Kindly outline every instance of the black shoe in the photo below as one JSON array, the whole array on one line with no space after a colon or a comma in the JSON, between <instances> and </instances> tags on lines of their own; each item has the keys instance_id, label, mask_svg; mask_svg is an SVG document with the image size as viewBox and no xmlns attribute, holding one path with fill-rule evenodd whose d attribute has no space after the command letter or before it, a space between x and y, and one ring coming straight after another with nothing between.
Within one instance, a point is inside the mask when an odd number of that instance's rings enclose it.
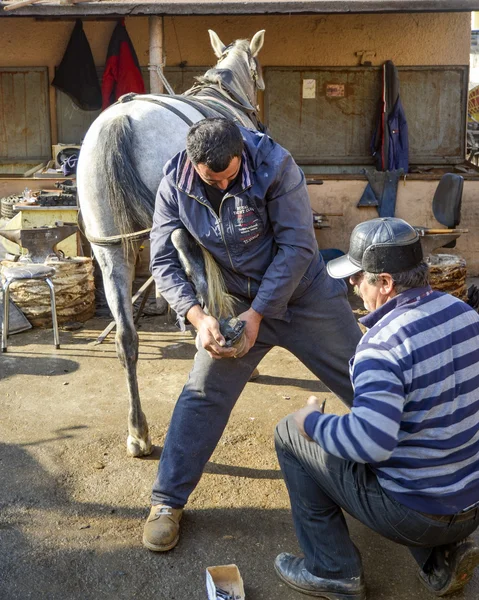
<instances>
[{"instance_id":1,"label":"black shoe","mask_svg":"<svg viewBox=\"0 0 479 600\"><path fill-rule=\"evenodd\" d=\"M469 538L460 542L435 549L433 556L424 569L419 571L419 577L424 586L431 592L437 596L443 596L457 592L464 587L471 578L476 567L479 566L479 549L473 540Z\"/></svg>"},{"instance_id":2,"label":"black shoe","mask_svg":"<svg viewBox=\"0 0 479 600\"><path fill-rule=\"evenodd\" d=\"M274 565L276 571L279 576L287 585L296 590L305 594L331 600L366 600L365 587L362 577L346 579L329 579L317 577L308 572L304 565L304 559L287 553L282 553L276 557Z\"/></svg>"}]
</instances>

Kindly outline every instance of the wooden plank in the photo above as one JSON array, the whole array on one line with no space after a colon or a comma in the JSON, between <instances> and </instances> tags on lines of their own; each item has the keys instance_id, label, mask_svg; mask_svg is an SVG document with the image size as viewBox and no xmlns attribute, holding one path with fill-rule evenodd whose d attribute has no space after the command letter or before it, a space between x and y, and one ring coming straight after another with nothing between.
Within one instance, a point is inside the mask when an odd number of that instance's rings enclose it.
<instances>
[{"instance_id":1,"label":"wooden plank","mask_svg":"<svg viewBox=\"0 0 479 600\"><path fill-rule=\"evenodd\" d=\"M265 121L275 139L289 149L296 160L302 164L368 165L373 163L370 151L370 141L376 126L377 110L381 87L381 70L377 67L322 67L307 69L296 67L265 68L266 89L265 98ZM398 67L402 102L405 109L409 130L410 164L452 164L463 162L465 158L465 134L468 68L464 66L432 66L428 67Z\"/></svg>"},{"instance_id":2,"label":"wooden plank","mask_svg":"<svg viewBox=\"0 0 479 600\"><path fill-rule=\"evenodd\" d=\"M24 101L25 133L25 156L41 156L43 148L44 142L41 130L41 110L44 109L41 94L37 91L41 89L40 73L32 73L29 77L24 73L25 98Z\"/></svg>"},{"instance_id":3,"label":"wooden plank","mask_svg":"<svg viewBox=\"0 0 479 600\"><path fill-rule=\"evenodd\" d=\"M477 0L258 0L221 0L167 0L160 2L88 2L74 3L74 6L64 6L59 3L45 3L40 6L36 5L20 7L14 11L7 12L4 16L58 16L79 17L93 15L99 16L182 15L212 15L323 14L377 13L424 12L471 12L478 9Z\"/></svg>"},{"instance_id":4,"label":"wooden plank","mask_svg":"<svg viewBox=\"0 0 479 600\"><path fill-rule=\"evenodd\" d=\"M11 147L12 142L11 121L10 116L13 112L15 108L14 97L13 72L8 73L4 73L2 77L3 91L2 99L4 117L2 121L2 127L5 132L5 146L1 149L1 153L0 157L7 159L16 157L12 154Z\"/></svg>"},{"instance_id":5,"label":"wooden plank","mask_svg":"<svg viewBox=\"0 0 479 600\"><path fill-rule=\"evenodd\" d=\"M13 161L26 160L39 161L50 156L50 135L48 101L48 83L46 67L18 68L0 68L0 141L0 160L7 161Z\"/></svg>"},{"instance_id":6,"label":"wooden plank","mask_svg":"<svg viewBox=\"0 0 479 600\"><path fill-rule=\"evenodd\" d=\"M13 93L12 102L10 106L10 112L7 112L7 121L9 125L10 132L9 137L9 152L10 156L27 158L27 146L26 142L27 132L27 127L25 111L26 98L25 83L25 74L21 72L12 73L12 89Z\"/></svg>"},{"instance_id":7,"label":"wooden plank","mask_svg":"<svg viewBox=\"0 0 479 600\"><path fill-rule=\"evenodd\" d=\"M151 69L149 73L150 89L152 93L164 93L164 85L158 74L159 73L153 69L159 68L163 68L164 62L163 39L163 18L158 16L153 16L149 18L149 65Z\"/></svg>"},{"instance_id":8,"label":"wooden plank","mask_svg":"<svg viewBox=\"0 0 479 600\"><path fill-rule=\"evenodd\" d=\"M408 121L411 162L418 163L429 163L431 157L442 158L454 162L465 157L465 125L464 100L467 95L467 72L463 69L442 67L438 69L432 67L428 69L401 69L399 73L401 90L401 98L406 111L406 117Z\"/></svg>"},{"instance_id":9,"label":"wooden plank","mask_svg":"<svg viewBox=\"0 0 479 600\"><path fill-rule=\"evenodd\" d=\"M0 73L0 158L6 154L7 142L7 133L6 128L4 124L5 123L6 113L5 100L7 92L6 85L7 85L6 78L2 77Z\"/></svg>"},{"instance_id":10,"label":"wooden plank","mask_svg":"<svg viewBox=\"0 0 479 600\"><path fill-rule=\"evenodd\" d=\"M18 2L9 3L8 5L4 6L4 11L10 11L15 10L41 1L43 0L22 0Z\"/></svg>"}]
</instances>

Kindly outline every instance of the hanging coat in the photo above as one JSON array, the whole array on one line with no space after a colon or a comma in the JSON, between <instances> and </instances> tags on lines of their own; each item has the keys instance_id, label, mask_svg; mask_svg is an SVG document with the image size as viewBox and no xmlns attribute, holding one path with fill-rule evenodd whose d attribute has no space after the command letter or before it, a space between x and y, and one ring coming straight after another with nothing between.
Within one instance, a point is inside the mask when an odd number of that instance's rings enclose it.
<instances>
[{"instance_id":1,"label":"hanging coat","mask_svg":"<svg viewBox=\"0 0 479 600\"><path fill-rule=\"evenodd\" d=\"M104 74L103 75L102 86L103 110L115 102L119 97L129 92L141 93L145 93L145 87L136 53L122 19L116 26L113 32L108 48Z\"/></svg>"},{"instance_id":2,"label":"hanging coat","mask_svg":"<svg viewBox=\"0 0 479 600\"><path fill-rule=\"evenodd\" d=\"M399 82L398 71L392 61L387 61L383 66L382 89L382 96L379 103L377 125L371 144L371 150L376 162L376 168L381 171L403 169L407 174L409 166L408 128L404 109L402 105L399 93Z\"/></svg>"},{"instance_id":3,"label":"hanging coat","mask_svg":"<svg viewBox=\"0 0 479 600\"><path fill-rule=\"evenodd\" d=\"M78 107L84 110L94 111L100 109L102 104L102 96L97 73L89 43L83 30L82 20L77 19L64 55L51 84L69 96Z\"/></svg>"}]
</instances>

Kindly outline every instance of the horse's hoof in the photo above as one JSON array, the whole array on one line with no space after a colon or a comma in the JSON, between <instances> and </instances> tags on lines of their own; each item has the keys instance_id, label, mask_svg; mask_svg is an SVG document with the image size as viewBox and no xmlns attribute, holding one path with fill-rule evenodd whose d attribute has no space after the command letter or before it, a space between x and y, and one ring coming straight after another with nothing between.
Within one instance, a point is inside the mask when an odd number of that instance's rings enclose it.
<instances>
[{"instance_id":1,"label":"horse's hoof","mask_svg":"<svg viewBox=\"0 0 479 600\"><path fill-rule=\"evenodd\" d=\"M245 322L241 320L236 317L230 317L226 318L219 319L220 331L224 337L226 342L226 347L232 347L238 344L240 339L243 335L245 328Z\"/></svg>"},{"instance_id":2,"label":"horse's hoof","mask_svg":"<svg viewBox=\"0 0 479 600\"><path fill-rule=\"evenodd\" d=\"M135 438L131 436L128 436L127 443L127 452L129 456L136 458L149 455L152 453L153 448L150 437L146 441Z\"/></svg>"}]
</instances>

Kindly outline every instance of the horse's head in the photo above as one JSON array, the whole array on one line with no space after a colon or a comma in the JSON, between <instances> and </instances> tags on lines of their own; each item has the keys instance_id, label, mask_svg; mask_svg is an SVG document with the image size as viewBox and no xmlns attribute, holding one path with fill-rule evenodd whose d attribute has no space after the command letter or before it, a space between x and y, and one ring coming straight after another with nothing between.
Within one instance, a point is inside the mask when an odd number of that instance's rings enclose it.
<instances>
[{"instance_id":1,"label":"horse's head","mask_svg":"<svg viewBox=\"0 0 479 600\"><path fill-rule=\"evenodd\" d=\"M263 46L265 30L261 30L255 34L250 42L247 40L237 40L229 45L225 45L214 31L209 30L210 39L213 50L218 59L216 69L228 69L232 71L239 86L243 89L252 105L256 106L257 94L257 90L264 90L265 86L260 65L257 56Z\"/></svg>"}]
</instances>

